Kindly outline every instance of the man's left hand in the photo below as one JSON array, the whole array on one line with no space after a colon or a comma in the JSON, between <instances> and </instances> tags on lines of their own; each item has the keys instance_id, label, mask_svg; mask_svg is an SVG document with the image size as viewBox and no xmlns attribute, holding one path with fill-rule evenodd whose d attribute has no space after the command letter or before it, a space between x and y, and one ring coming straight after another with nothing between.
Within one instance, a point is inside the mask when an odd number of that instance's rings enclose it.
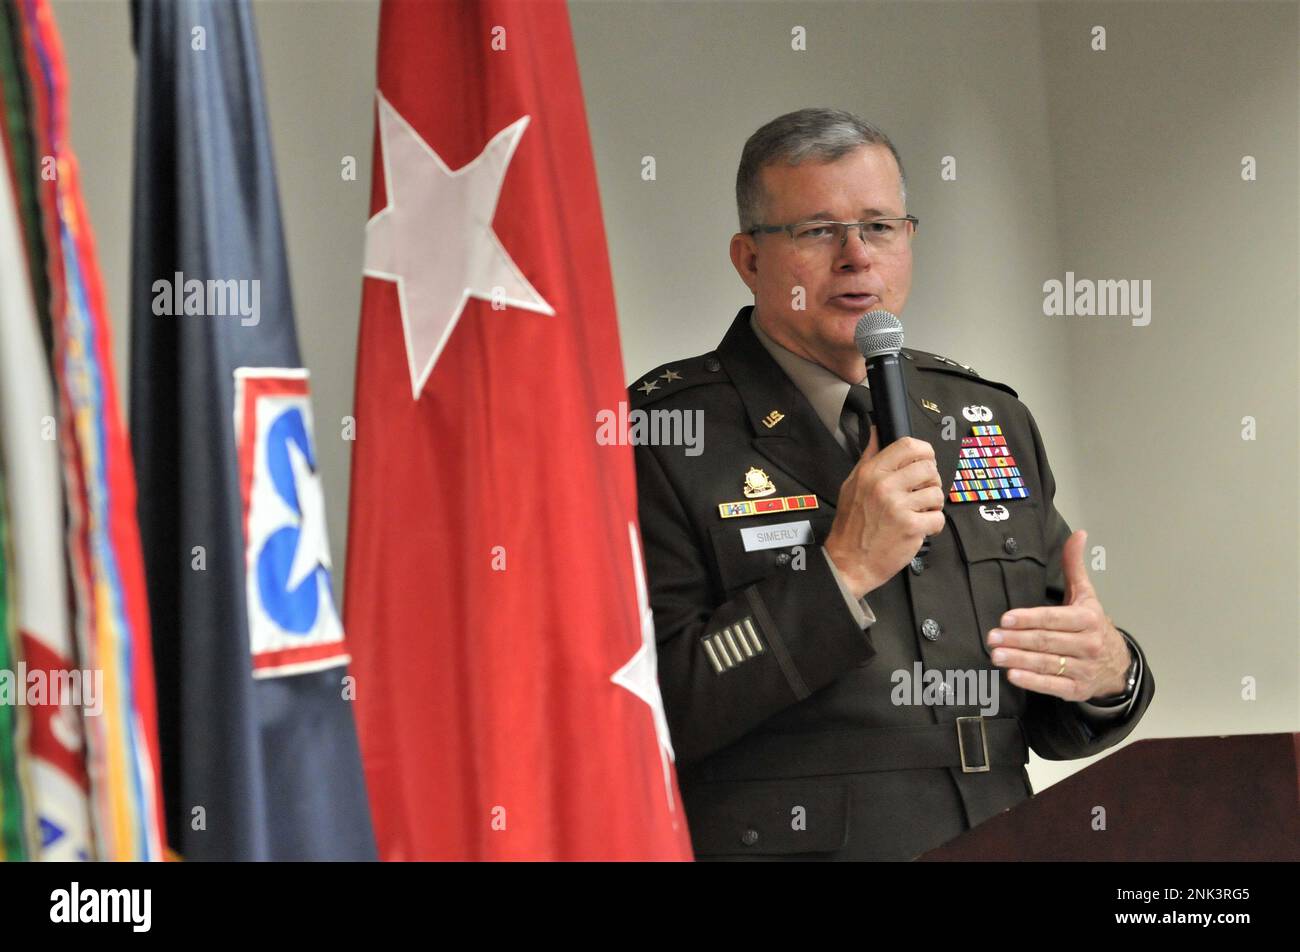
<instances>
[{"instance_id":1,"label":"man's left hand","mask_svg":"<svg viewBox=\"0 0 1300 952\"><path fill-rule=\"evenodd\" d=\"M1019 687L1075 702L1120 694L1126 689L1125 675L1131 660L1128 644L1106 615L1089 580L1084 561L1086 531L1078 530L1065 543L1062 555L1066 597L1062 605L1033 608L1017 608L1002 615L1001 627L990 631L988 638L994 664L1006 670L1009 681Z\"/></svg>"}]
</instances>

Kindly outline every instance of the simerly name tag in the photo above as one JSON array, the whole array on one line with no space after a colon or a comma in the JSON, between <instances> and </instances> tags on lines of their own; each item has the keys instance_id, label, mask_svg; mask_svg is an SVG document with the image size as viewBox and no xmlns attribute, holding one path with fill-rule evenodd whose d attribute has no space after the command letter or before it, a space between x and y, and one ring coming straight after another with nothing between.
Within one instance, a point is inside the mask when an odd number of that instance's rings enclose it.
<instances>
[{"instance_id":1,"label":"simerly name tag","mask_svg":"<svg viewBox=\"0 0 1300 952\"><path fill-rule=\"evenodd\" d=\"M806 520L740 529L745 551L755 551L809 543L813 541L813 533L811 522Z\"/></svg>"}]
</instances>

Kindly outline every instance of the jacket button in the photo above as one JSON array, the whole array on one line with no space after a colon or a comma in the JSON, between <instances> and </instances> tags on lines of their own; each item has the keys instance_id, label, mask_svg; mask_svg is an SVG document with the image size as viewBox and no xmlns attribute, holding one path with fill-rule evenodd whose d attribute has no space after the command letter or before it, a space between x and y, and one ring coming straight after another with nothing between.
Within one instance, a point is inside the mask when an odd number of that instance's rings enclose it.
<instances>
[{"instance_id":1,"label":"jacket button","mask_svg":"<svg viewBox=\"0 0 1300 952\"><path fill-rule=\"evenodd\" d=\"M1004 542L1004 547L1007 553L1013 554L1018 550L1018 543L1014 537L1008 536Z\"/></svg>"},{"instance_id":2,"label":"jacket button","mask_svg":"<svg viewBox=\"0 0 1300 952\"><path fill-rule=\"evenodd\" d=\"M791 561L791 556L785 552L781 552L777 554L775 562L782 567Z\"/></svg>"},{"instance_id":3,"label":"jacket button","mask_svg":"<svg viewBox=\"0 0 1300 952\"><path fill-rule=\"evenodd\" d=\"M926 618L921 625L921 631L924 637L931 641L937 641L942 632L942 628L938 622L931 618Z\"/></svg>"},{"instance_id":4,"label":"jacket button","mask_svg":"<svg viewBox=\"0 0 1300 952\"><path fill-rule=\"evenodd\" d=\"M741 836L741 841L743 845L752 846L756 844L759 839L759 835L758 831L752 828L747 828Z\"/></svg>"},{"instance_id":5,"label":"jacket button","mask_svg":"<svg viewBox=\"0 0 1300 952\"><path fill-rule=\"evenodd\" d=\"M925 562L918 556L912 559L910 563L910 569L914 575L920 575L923 571L925 567Z\"/></svg>"},{"instance_id":6,"label":"jacket button","mask_svg":"<svg viewBox=\"0 0 1300 952\"><path fill-rule=\"evenodd\" d=\"M720 362L716 357L710 356L705 360L704 366L706 370L710 372L718 372L720 369Z\"/></svg>"}]
</instances>

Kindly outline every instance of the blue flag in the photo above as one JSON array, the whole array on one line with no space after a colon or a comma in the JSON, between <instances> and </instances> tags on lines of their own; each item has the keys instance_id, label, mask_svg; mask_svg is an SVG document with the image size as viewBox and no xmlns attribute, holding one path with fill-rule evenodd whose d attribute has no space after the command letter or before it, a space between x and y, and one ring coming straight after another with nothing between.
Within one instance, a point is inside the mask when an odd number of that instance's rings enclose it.
<instances>
[{"instance_id":1,"label":"blue flag","mask_svg":"<svg viewBox=\"0 0 1300 952\"><path fill-rule=\"evenodd\" d=\"M136 0L132 8L137 80L132 277L131 427L157 675L161 753L169 843L187 860L372 859L375 851L352 709L345 643L334 599L308 383L298 347L252 13L245 0Z\"/></svg>"}]
</instances>

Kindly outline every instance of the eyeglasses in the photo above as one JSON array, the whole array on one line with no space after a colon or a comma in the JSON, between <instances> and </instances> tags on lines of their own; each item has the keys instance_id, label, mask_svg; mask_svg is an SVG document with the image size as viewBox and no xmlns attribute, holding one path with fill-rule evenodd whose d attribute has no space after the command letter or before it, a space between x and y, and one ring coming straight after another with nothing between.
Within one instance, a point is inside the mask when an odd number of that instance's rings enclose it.
<instances>
[{"instance_id":1,"label":"eyeglasses","mask_svg":"<svg viewBox=\"0 0 1300 952\"><path fill-rule=\"evenodd\" d=\"M785 225L754 225L747 234L785 232L789 235L795 248L803 253L814 254L845 248L849 229L857 227L859 238L877 254L887 255L900 253L910 248L910 240L919 225L919 219L910 215L904 217L882 218L868 221L844 222L824 220L814 220Z\"/></svg>"}]
</instances>

